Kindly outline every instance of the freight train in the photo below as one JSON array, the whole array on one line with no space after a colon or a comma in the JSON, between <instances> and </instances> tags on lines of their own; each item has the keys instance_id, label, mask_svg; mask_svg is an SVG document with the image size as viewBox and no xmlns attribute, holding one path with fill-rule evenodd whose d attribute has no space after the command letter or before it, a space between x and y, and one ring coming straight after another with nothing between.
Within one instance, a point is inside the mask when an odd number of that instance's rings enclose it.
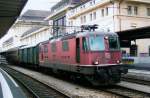
<instances>
[{"instance_id":1,"label":"freight train","mask_svg":"<svg viewBox=\"0 0 150 98\"><path fill-rule=\"evenodd\" d=\"M118 37L116 33L109 33L94 31L83 31L81 32L75 33L62 36L56 38L52 38L44 42L39 43L38 45L34 46L19 48L15 50L7 52L6 51L5 55L10 58L7 60L15 61L15 62L38 67L42 67L46 68L51 69L55 72L60 73L66 73L70 75L73 75L83 77L89 81L94 85L112 85L120 82L121 76L122 74L126 74L127 70L124 66L121 61L121 52Z\"/></svg>"}]
</instances>

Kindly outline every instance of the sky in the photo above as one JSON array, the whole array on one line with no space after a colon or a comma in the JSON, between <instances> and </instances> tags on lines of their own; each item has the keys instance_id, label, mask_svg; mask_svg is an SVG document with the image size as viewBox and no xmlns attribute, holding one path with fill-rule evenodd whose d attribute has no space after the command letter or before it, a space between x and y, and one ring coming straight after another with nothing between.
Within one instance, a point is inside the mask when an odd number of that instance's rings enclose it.
<instances>
[{"instance_id":1,"label":"sky","mask_svg":"<svg viewBox=\"0 0 150 98\"><path fill-rule=\"evenodd\" d=\"M28 9L39 10L49 10L50 12L50 8L54 5L60 1L61 0L28 0L27 4L25 5L24 9L23 9L21 14L22 14L28 10ZM0 45L1 47L1 43L11 37L13 35L6 33L8 34L4 35L4 37L0 39Z\"/></svg>"},{"instance_id":2,"label":"sky","mask_svg":"<svg viewBox=\"0 0 150 98\"><path fill-rule=\"evenodd\" d=\"M29 9L38 10L50 10L50 8L58 2L61 0L28 0L28 1L22 12L23 13Z\"/></svg>"}]
</instances>

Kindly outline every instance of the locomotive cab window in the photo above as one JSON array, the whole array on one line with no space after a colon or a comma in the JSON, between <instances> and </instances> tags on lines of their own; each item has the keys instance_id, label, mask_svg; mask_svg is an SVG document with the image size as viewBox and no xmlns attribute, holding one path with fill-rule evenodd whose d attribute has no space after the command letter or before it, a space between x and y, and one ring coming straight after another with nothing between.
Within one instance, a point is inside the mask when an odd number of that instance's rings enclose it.
<instances>
[{"instance_id":1,"label":"locomotive cab window","mask_svg":"<svg viewBox=\"0 0 150 98\"><path fill-rule=\"evenodd\" d=\"M65 51L69 51L69 48L68 41L63 41L62 44L62 50Z\"/></svg>"},{"instance_id":2,"label":"locomotive cab window","mask_svg":"<svg viewBox=\"0 0 150 98\"><path fill-rule=\"evenodd\" d=\"M51 50L52 52L56 52L57 50L56 43L52 43L51 46Z\"/></svg>"},{"instance_id":3,"label":"locomotive cab window","mask_svg":"<svg viewBox=\"0 0 150 98\"><path fill-rule=\"evenodd\" d=\"M109 48L113 50L114 49L119 49L119 42L117 37L109 37L108 41L109 39Z\"/></svg>"},{"instance_id":4,"label":"locomotive cab window","mask_svg":"<svg viewBox=\"0 0 150 98\"><path fill-rule=\"evenodd\" d=\"M84 51L88 51L87 39L84 37L82 39L82 48Z\"/></svg>"},{"instance_id":5,"label":"locomotive cab window","mask_svg":"<svg viewBox=\"0 0 150 98\"><path fill-rule=\"evenodd\" d=\"M92 51L103 51L105 48L104 42L104 38L101 36L93 36L89 37L89 43L91 52Z\"/></svg>"},{"instance_id":6,"label":"locomotive cab window","mask_svg":"<svg viewBox=\"0 0 150 98\"><path fill-rule=\"evenodd\" d=\"M42 54L43 51L41 46L39 49L39 53L40 51Z\"/></svg>"},{"instance_id":7,"label":"locomotive cab window","mask_svg":"<svg viewBox=\"0 0 150 98\"><path fill-rule=\"evenodd\" d=\"M48 52L48 48L46 44L44 47L44 53L47 53Z\"/></svg>"}]
</instances>

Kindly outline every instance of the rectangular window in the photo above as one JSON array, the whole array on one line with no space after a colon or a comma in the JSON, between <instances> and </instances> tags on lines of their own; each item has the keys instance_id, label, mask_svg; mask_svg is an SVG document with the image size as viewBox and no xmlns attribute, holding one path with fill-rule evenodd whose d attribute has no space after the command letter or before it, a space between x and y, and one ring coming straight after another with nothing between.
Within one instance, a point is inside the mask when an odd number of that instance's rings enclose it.
<instances>
[{"instance_id":1,"label":"rectangular window","mask_svg":"<svg viewBox=\"0 0 150 98\"><path fill-rule=\"evenodd\" d=\"M88 42L86 38L84 36L82 39L82 48L84 51L88 51Z\"/></svg>"},{"instance_id":2,"label":"rectangular window","mask_svg":"<svg viewBox=\"0 0 150 98\"><path fill-rule=\"evenodd\" d=\"M130 15L138 15L138 7L136 6L128 6L127 11L129 16Z\"/></svg>"},{"instance_id":3,"label":"rectangular window","mask_svg":"<svg viewBox=\"0 0 150 98\"><path fill-rule=\"evenodd\" d=\"M69 48L68 41L63 41L62 44L62 50L65 51L69 51Z\"/></svg>"},{"instance_id":4,"label":"rectangular window","mask_svg":"<svg viewBox=\"0 0 150 98\"><path fill-rule=\"evenodd\" d=\"M96 12L94 12L93 15L93 19L96 20Z\"/></svg>"},{"instance_id":5,"label":"rectangular window","mask_svg":"<svg viewBox=\"0 0 150 98\"><path fill-rule=\"evenodd\" d=\"M134 6L134 15L138 15L138 7L136 6Z\"/></svg>"},{"instance_id":6,"label":"rectangular window","mask_svg":"<svg viewBox=\"0 0 150 98\"><path fill-rule=\"evenodd\" d=\"M92 36L89 38L89 42L90 50L93 51L103 51L105 48L104 42L104 38L101 36Z\"/></svg>"},{"instance_id":7,"label":"rectangular window","mask_svg":"<svg viewBox=\"0 0 150 98\"><path fill-rule=\"evenodd\" d=\"M129 16L130 15L132 14L132 6L128 6L127 11Z\"/></svg>"},{"instance_id":8,"label":"rectangular window","mask_svg":"<svg viewBox=\"0 0 150 98\"><path fill-rule=\"evenodd\" d=\"M104 9L102 9L101 12L101 16L104 17Z\"/></svg>"},{"instance_id":9,"label":"rectangular window","mask_svg":"<svg viewBox=\"0 0 150 98\"><path fill-rule=\"evenodd\" d=\"M85 5L83 5L83 8L85 8Z\"/></svg>"},{"instance_id":10,"label":"rectangular window","mask_svg":"<svg viewBox=\"0 0 150 98\"><path fill-rule=\"evenodd\" d=\"M150 16L150 8L147 8L147 16Z\"/></svg>"},{"instance_id":11,"label":"rectangular window","mask_svg":"<svg viewBox=\"0 0 150 98\"><path fill-rule=\"evenodd\" d=\"M119 49L119 45L118 38L116 37L109 37L108 42L109 40L109 48L112 49Z\"/></svg>"},{"instance_id":12,"label":"rectangular window","mask_svg":"<svg viewBox=\"0 0 150 98\"><path fill-rule=\"evenodd\" d=\"M84 16L83 18L84 20L84 24L86 21L86 16Z\"/></svg>"},{"instance_id":13,"label":"rectangular window","mask_svg":"<svg viewBox=\"0 0 150 98\"><path fill-rule=\"evenodd\" d=\"M66 26L66 16L64 16L63 19L63 25Z\"/></svg>"},{"instance_id":14,"label":"rectangular window","mask_svg":"<svg viewBox=\"0 0 150 98\"><path fill-rule=\"evenodd\" d=\"M108 6L106 9L106 16L108 16L109 12Z\"/></svg>"},{"instance_id":15,"label":"rectangular window","mask_svg":"<svg viewBox=\"0 0 150 98\"><path fill-rule=\"evenodd\" d=\"M70 26L73 26L73 21L70 21Z\"/></svg>"},{"instance_id":16,"label":"rectangular window","mask_svg":"<svg viewBox=\"0 0 150 98\"><path fill-rule=\"evenodd\" d=\"M57 50L56 43L51 43L51 50L52 52L56 52Z\"/></svg>"},{"instance_id":17,"label":"rectangular window","mask_svg":"<svg viewBox=\"0 0 150 98\"><path fill-rule=\"evenodd\" d=\"M53 20L53 32L55 32L54 35L57 35L62 32L59 31L63 31L62 28L58 28L61 26L62 27L66 25L66 16L62 16L64 17L61 17L57 19Z\"/></svg>"},{"instance_id":18,"label":"rectangular window","mask_svg":"<svg viewBox=\"0 0 150 98\"><path fill-rule=\"evenodd\" d=\"M92 21L92 12L90 15L90 21Z\"/></svg>"},{"instance_id":19,"label":"rectangular window","mask_svg":"<svg viewBox=\"0 0 150 98\"><path fill-rule=\"evenodd\" d=\"M93 4L95 4L95 0L93 0Z\"/></svg>"},{"instance_id":20,"label":"rectangular window","mask_svg":"<svg viewBox=\"0 0 150 98\"><path fill-rule=\"evenodd\" d=\"M82 15L80 19L81 23L83 23L83 19Z\"/></svg>"},{"instance_id":21,"label":"rectangular window","mask_svg":"<svg viewBox=\"0 0 150 98\"><path fill-rule=\"evenodd\" d=\"M91 0L90 5L92 5L92 1Z\"/></svg>"},{"instance_id":22,"label":"rectangular window","mask_svg":"<svg viewBox=\"0 0 150 98\"><path fill-rule=\"evenodd\" d=\"M41 45L39 48L40 53L41 52L42 53L43 52L42 47Z\"/></svg>"},{"instance_id":23,"label":"rectangular window","mask_svg":"<svg viewBox=\"0 0 150 98\"><path fill-rule=\"evenodd\" d=\"M48 52L48 48L47 45L44 45L44 53L47 53Z\"/></svg>"}]
</instances>

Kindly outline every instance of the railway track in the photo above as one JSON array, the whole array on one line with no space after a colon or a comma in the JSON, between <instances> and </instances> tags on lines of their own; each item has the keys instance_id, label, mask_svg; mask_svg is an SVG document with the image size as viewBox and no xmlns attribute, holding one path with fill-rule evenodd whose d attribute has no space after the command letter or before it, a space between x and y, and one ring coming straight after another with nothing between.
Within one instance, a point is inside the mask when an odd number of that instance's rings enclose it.
<instances>
[{"instance_id":1,"label":"railway track","mask_svg":"<svg viewBox=\"0 0 150 98\"><path fill-rule=\"evenodd\" d=\"M51 88L48 86L42 83L37 80L36 80L31 77L24 74L20 72L5 66L0 66L2 69L8 73L15 79L19 82L28 90L33 94L34 98L69 98L69 97L63 94L58 91L54 90L55 89Z\"/></svg>"},{"instance_id":2,"label":"railway track","mask_svg":"<svg viewBox=\"0 0 150 98\"><path fill-rule=\"evenodd\" d=\"M123 76L122 81L126 81L139 84L150 86L150 80L138 79L134 77L124 77Z\"/></svg>"},{"instance_id":3,"label":"railway track","mask_svg":"<svg viewBox=\"0 0 150 98\"><path fill-rule=\"evenodd\" d=\"M115 86L107 89L103 89L104 91L109 92L116 95L120 96L124 98L150 98L150 94L144 92L131 89L117 85Z\"/></svg>"},{"instance_id":4,"label":"railway track","mask_svg":"<svg viewBox=\"0 0 150 98\"><path fill-rule=\"evenodd\" d=\"M141 85L142 86L143 85L143 88L139 89L141 90L135 90L137 89L136 86L134 90L133 87L133 85L131 88L127 87L122 87L124 86L118 85L116 86L111 89L110 88L105 90L111 93L117 94L125 97L134 98L150 98L150 89L149 91L150 87L150 82L149 80L140 79L135 77L125 76L127 77L123 77L122 80L123 81L131 83L136 83L134 84ZM148 90L144 90L148 88L144 88L144 85L145 86L149 87Z\"/></svg>"},{"instance_id":5,"label":"railway track","mask_svg":"<svg viewBox=\"0 0 150 98\"><path fill-rule=\"evenodd\" d=\"M112 95L120 96L116 98L121 98L119 97L124 98L150 98L150 94L144 92L131 89L117 85L115 86L113 86L105 88L98 87L98 89L96 86L96 91L102 92L103 91L107 93L114 94ZM9 73L12 73L16 76L18 76L18 74L22 74L21 72L15 71L15 69L8 68L6 67L2 67L3 69ZM45 88L38 86L39 87L35 89L42 89L38 91L39 94L43 92L43 89L45 89ZM56 98L68 98L68 97L61 94L60 97L53 97ZM27 79L29 77L29 78L33 79L32 78L28 76L26 75L25 75L27 78L26 77L24 81L26 80L30 80L29 81L31 80ZM52 97L36 97L39 98L54 98ZM44 95L45 94L47 95L46 91L48 90L44 91ZM95 87L94 89L90 87L89 88L89 89L93 89L94 91ZM31 82L27 83L29 84L30 87ZM32 92L33 92L32 88L30 88ZM12 75L15 79L17 77L15 77ZM48 93L48 96L52 95L51 94L49 95ZM36 86L39 85L38 83ZM37 96L36 92L35 95ZM21 76L20 76L21 78L23 77ZM35 80L36 81L38 80L32 79ZM42 85L44 84L42 83L41 83ZM95 97L90 97L93 98ZM17 80L19 80L18 78ZM86 88L88 88L87 86ZM97 98L99 98L98 96Z\"/></svg>"},{"instance_id":6,"label":"railway track","mask_svg":"<svg viewBox=\"0 0 150 98\"><path fill-rule=\"evenodd\" d=\"M142 80L138 79L125 77L121 79L124 81L126 81L139 84L150 86L150 81L143 80L141 79Z\"/></svg>"}]
</instances>

